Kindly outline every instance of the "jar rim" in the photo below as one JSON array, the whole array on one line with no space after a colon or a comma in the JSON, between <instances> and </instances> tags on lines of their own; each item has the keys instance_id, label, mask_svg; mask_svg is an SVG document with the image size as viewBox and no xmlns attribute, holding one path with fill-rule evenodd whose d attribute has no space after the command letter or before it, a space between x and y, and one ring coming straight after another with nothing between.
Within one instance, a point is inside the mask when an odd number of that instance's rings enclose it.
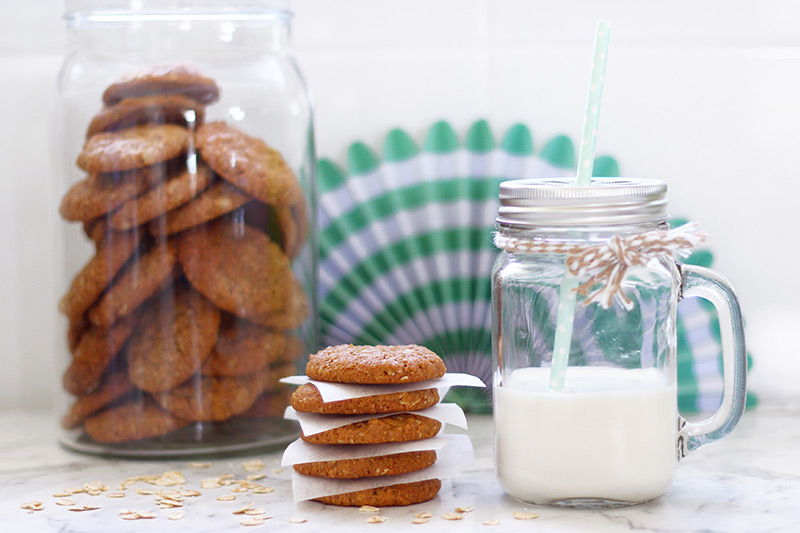
<instances>
[{"instance_id":1,"label":"jar rim","mask_svg":"<svg viewBox=\"0 0 800 533\"><path fill-rule=\"evenodd\" d=\"M286 2L271 0L239 0L222 5L218 0L67 0L64 17L69 27L90 23L168 21L255 21L288 23L294 15L286 6Z\"/></svg>"}]
</instances>

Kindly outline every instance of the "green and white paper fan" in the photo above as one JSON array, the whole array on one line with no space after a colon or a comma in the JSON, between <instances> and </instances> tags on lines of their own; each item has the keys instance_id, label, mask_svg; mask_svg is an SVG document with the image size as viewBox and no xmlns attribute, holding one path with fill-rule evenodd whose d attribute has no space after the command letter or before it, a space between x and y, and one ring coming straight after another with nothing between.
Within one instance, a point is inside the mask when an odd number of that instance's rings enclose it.
<instances>
[{"instance_id":1,"label":"green and white paper fan","mask_svg":"<svg viewBox=\"0 0 800 533\"><path fill-rule=\"evenodd\" d=\"M349 147L346 164L341 166L326 158L318 162L320 249L319 296L323 344L423 344L444 358L450 372L468 372L491 384L491 346L490 273L497 251L491 242L501 180L575 175L575 147L568 136L553 137L537 152L529 129L521 123L510 127L498 145L486 120L473 123L463 143L448 122L436 122L429 130L420 147L406 131L396 128L387 134L380 157L366 144L357 141ZM484 389L465 388L452 390L447 399L474 413L491 411L491 386ZM615 158L599 155L594 164L594 176L619 176L619 168ZM592 331L574 331L575 351L591 342ZM717 391L693 390L695 399ZM695 369L701 376L708 370L719 377L719 369ZM679 354L684 359L693 355Z\"/></svg>"}]
</instances>

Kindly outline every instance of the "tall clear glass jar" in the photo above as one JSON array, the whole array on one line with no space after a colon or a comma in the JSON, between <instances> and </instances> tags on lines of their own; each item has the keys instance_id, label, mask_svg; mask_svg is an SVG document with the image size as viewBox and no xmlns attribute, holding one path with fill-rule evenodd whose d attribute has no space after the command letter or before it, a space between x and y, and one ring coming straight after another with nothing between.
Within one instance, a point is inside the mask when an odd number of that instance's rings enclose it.
<instances>
[{"instance_id":1,"label":"tall clear glass jar","mask_svg":"<svg viewBox=\"0 0 800 533\"><path fill-rule=\"evenodd\" d=\"M663 494L671 483L680 457L731 432L744 409L746 357L742 320L736 295L728 282L713 271L676 262L674 255L688 251L704 238L690 226L669 229L665 183L659 181L628 178L594 178L590 186L579 187L569 178L502 182L495 243L501 248L492 272L495 456L499 482L510 495L525 502L558 506L601 507L628 505L651 500ZM720 316L725 381L724 400L718 412L705 421L685 421L677 410L676 312L680 299L694 295L712 301Z\"/></svg>"},{"instance_id":2,"label":"tall clear glass jar","mask_svg":"<svg viewBox=\"0 0 800 533\"><path fill-rule=\"evenodd\" d=\"M281 419L290 391L277 380L295 371L317 344L314 135L310 99L290 46L291 14L263 0L225 2L201 0L71 0L66 3L69 47L59 78L58 135L63 232L62 295L58 305L65 329L58 348L64 363L61 443L72 450L123 456L162 456L239 452L285 443L296 437L296 426Z\"/></svg>"}]
</instances>

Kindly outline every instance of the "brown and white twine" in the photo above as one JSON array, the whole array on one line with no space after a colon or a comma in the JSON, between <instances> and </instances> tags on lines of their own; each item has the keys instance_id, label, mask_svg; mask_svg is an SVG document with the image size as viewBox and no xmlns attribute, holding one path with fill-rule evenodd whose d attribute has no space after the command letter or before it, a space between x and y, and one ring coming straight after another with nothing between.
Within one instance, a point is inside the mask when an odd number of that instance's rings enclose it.
<instances>
[{"instance_id":1,"label":"brown and white twine","mask_svg":"<svg viewBox=\"0 0 800 533\"><path fill-rule=\"evenodd\" d=\"M652 259L662 257L686 256L691 250L705 241L707 235L697 230L695 222L691 222L667 231L659 230L625 236L614 236L600 244L580 244L553 242L546 239L536 239L513 237L495 233L494 244L499 248L510 252L531 253L565 254L567 271L577 277L591 276L575 290L581 295L585 297L584 306L595 301L604 308L610 307L615 297L620 301L624 308L630 310L634 303L623 294L621 285L630 267L646 265Z\"/></svg>"}]
</instances>

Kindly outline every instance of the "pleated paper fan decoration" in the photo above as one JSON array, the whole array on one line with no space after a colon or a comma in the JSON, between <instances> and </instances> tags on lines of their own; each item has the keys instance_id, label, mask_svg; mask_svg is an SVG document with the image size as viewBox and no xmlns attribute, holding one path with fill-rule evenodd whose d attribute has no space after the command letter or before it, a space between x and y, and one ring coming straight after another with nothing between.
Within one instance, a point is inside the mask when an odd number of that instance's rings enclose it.
<instances>
[{"instance_id":1,"label":"pleated paper fan decoration","mask_svg":"<svg viewBox=\"0 0 800 533\"><path fill-rule=\"evenodd\" d=\"M470 412L491 412L491 307L490 272L498 250L491 244L501 180L574 175L576 162L575 144L564 134L551 139L537 152L529 128L521 123L510 127L498 145L487 121L481 119L470 126L463 144L450 124L440 120L429 129L421 147L402 129L391 130L386 136L381 157L362 141L351 144L343 167L326 158L318 161L319 205L319 298L323 345L352 344L421 344L443 357L450 372L465 372L476 375L488 385L486 389L464 388L451 390L447 398ZM594 176L618 177L620 168L612 156L596 157ZM576 346L580 347L581 331L576 331Z\"/></svg>"}]
</instances>

